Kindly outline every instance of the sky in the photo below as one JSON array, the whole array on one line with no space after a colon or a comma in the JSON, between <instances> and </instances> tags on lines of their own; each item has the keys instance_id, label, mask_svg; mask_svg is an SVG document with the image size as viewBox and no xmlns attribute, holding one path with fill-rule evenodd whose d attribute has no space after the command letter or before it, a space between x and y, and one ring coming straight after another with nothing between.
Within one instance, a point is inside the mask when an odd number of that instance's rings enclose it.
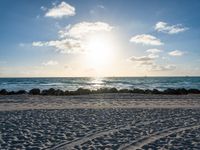
<instances>
[{"instance_id":1,"label":"sky","mask_svg":"<svg viewBox=\"0 0 200 150\"><path fill-rule=\"evenodd\" d=\"M17 0L0 0L0 77L71 77L94 76L200 76L200 51L199 47L200 39L200 4L200 0L150 0L83 0Z\"/></svg>"}]
</instances>

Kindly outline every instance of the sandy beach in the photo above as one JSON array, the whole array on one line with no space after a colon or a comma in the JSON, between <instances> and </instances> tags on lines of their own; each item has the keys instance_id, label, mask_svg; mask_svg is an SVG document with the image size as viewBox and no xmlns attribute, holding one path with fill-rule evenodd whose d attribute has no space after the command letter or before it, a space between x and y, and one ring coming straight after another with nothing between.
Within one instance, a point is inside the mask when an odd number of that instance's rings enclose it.
<instances>
[{"instance_id":1,"label":"sandy beach","mask_svg":"<svg viewBox=\"0 0 200 150\"><path fill-rule=\"evenodd\" d=\"M200 0L86 0L6 0L0 0L0 16L1 20L0 33L0 150L200 150L200 50L199 46L200 40L200 12Z\"/></svg>"},{"instance_id":2,"label":"sandy beach","mask_svg":"<svg viewBox=\"0 0 200 150\"><path fill-rule=\"evenodd\" d=\"M105 149L109 150L118 149L155 149L200 149L200 140L199 136L200 130L200 95L156 95L134 94L98 94L96 95L70 96L42 96L20 95L14 95L0 96L0 149L38 149L81 150L86 150Z\"/></svg>"}]
</instances>

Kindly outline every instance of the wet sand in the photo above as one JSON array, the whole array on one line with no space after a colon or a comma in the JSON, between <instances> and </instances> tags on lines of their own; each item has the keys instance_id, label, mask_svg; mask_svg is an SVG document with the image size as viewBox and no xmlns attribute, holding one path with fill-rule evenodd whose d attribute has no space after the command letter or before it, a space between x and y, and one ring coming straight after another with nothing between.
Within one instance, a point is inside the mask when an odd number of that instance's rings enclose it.
<instances>
[{"instance_id":1,"label":"wet sand","mask_svg":"<svg viewBox=\"0 0 200 150\"><path fill-rule=\"evenodd\" d=\"M200 149L200 140L199 136L200 132L200 95L154 95L132 94L101 94L97 95L69 96L34 96L26 95L4 96L0 96L0 149L58 149L62 150L66 149L85 150L104 149L108 150L123 149L196 149Z\"/></svg>"}]
</instances>

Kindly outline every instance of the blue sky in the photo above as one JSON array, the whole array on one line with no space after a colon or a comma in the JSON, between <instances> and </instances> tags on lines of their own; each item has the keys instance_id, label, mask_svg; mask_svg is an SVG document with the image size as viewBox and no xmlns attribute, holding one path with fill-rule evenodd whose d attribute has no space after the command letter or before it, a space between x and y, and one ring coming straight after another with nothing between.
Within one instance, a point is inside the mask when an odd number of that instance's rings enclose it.
<instances>
[{"instance_id":1,"label":"blue sky","mask_svg":"<svg viewBox=\"0 0 200 150\"><path fill-rule=\"evenodd\" d=\"M154 0L150 1L144 0L68 0L64 1L56 0L22 0L18 1L10 0L0 0L0 16L1 20L0 29L0 77L22 77L59 76L142 76L146 75L153 76L172 76L189 75L200 76L200 53L199 49L200 37L200 14L198 13L200 9L200 2L197 0L186 1L182 0Z\"/></svg>"}]
</instances>

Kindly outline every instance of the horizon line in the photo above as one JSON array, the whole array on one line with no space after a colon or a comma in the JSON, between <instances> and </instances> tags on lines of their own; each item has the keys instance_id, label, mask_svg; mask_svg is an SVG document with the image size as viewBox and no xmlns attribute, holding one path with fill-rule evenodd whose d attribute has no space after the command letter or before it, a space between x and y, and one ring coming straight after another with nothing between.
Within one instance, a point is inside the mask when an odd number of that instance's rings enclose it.
<instances>
[{"instance_id":1,"label":"horizon line","mask_svg":"<svg viewBox=\"0 0 200 150\"><path fill-rule=\"evenodd\" d=\"M144 78L153 77L200 77L200 75L190 75L180 76L176 75L178 76L174 75L176 76L48 76L50 77L46 76L44 76L38 77L40 76L36 77L38 76L28 77L22 77L24 76L18 77L13 77L15 76L11 77L13 76L9 77L0 77L0 79L7 78L119 78L126 77L124 78L128 77L127 78L131 77L129 78L133 77L137 78L138 77Z\"/></svg>"}]
</instances>

